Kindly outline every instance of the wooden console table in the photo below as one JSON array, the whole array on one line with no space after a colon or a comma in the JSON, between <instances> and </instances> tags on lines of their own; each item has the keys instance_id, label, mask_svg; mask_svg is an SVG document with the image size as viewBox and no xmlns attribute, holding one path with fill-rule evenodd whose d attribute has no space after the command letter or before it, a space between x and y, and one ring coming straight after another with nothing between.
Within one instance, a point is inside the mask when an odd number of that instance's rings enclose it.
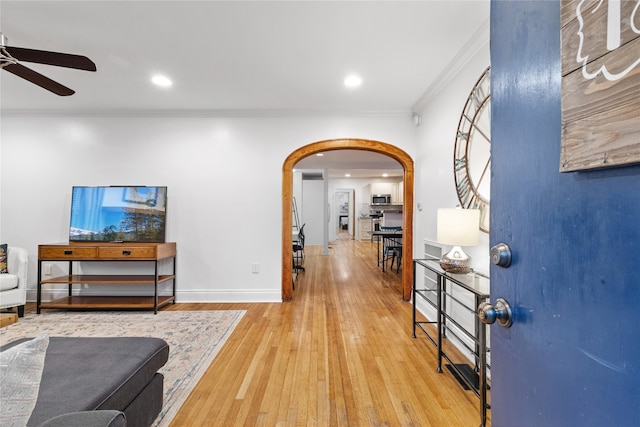
<instances>
[{"instance_id":1,"label":"wooden console table","mask_svg":"<svg viewBox=\"0 0 640 427\"><path fill-rule=\"evenodd\" d=\"M42 309L125 309L152 310L157 313L158 309L175 301L176 285L176 243L118 243L96 242L75 242L74 243L44 244L38 246L37 312L39 315ZM154 274L119 275L115 274L102 275L84 274L73 274L73 262L89 262L101 262L106 261L115 262L148 261L154 265ZM129 285L153 285L153 295L143 296L95 296L73 295L74 284ZM68 275L42 280L42 261L68 261ZM68 284L68 296L46 302L42 301L42 286L53 284ZM159 274L158 261L172 259L172 274ZM173 281L171 295L159 295L158 284Z\"/></svg>"}]
</instances>

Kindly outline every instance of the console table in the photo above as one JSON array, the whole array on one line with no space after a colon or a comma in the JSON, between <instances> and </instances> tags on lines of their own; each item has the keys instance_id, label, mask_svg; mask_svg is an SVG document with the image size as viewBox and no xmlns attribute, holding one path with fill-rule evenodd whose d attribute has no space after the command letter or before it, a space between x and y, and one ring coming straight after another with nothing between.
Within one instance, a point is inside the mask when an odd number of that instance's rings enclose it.
<instances>
[{"instance_id":1,"label":"console table","mask_svg":"<svg viewBox=\"0 0 640 427\"><path fill-rule=\"evenodd\" d=\"M438 358L437 372L442 373L442 358L448 361L450 370L480 398L480 405L481 427L486 426L487 410L490 406L487 397L488 386L487 381L487 348L486 325L481 323L476 313L477 306L488 299L490 287L489 277L478 273L460 274L451 274L446 272L440 267L438 259L413 259L413 330L412 337L416 339L416 328L420 329L424 334L437 348ZM443 340L448 338L447 333L453 336L472 354L475 363L474 370L478 383L469 378L468 372L463 372L460 368L443 349ZM436 309L436 321L417 321L416 306L418 296ZM456 305L473 318L473 329L465 328L461 321L453 316L451 310L447 310L447 303ZM429 272L435 276L434 287L427 284L418 285L416 280L418 267L423 267L425 272ZM461 292L470 293L473 299L472 306L453 294L454 287ZM427 323L436 326L435 338L426 328ZM471 343L473 347L469 347L465 342L464 338Z\"/></svg>"},{"instance_id":2,"label":"console table","mask_svg":"<svg viewBox=\"0 0 640 427\"><path fill-rule=\"evenodd\" d=\"M41 309L126 309L153 310L156 314L158 309L175 301L176 285L176 243L118 243L96 242L76 242L72 243L48 244L38 245L37 296L37 313L41 314ZM74 262L96 262L148 262L153 265L154 274L114 274L103 275L85 274L73 274ZM86 285L153 285L153 295L129 296L97 296L73 295L73 285ZM68 261L68 274L42 280L42 262ZM42 287L55 284L68 284L68 296L46 302L42 302ZM172 260L172 271L168 274L160 274L158 262L163 260ZM158 284L173 281L171 295L159 295Z\"/></svg>"}]
</instances>

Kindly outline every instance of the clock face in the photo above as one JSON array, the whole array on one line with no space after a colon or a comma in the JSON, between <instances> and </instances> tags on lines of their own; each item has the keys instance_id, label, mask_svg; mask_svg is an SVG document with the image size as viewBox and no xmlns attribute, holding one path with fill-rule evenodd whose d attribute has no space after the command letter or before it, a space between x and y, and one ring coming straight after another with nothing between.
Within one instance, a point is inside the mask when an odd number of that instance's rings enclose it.
<instances>
[{"instance_id":1,"label":"clock face","mask_svg":"<svg viewBox=\"0 0 640 427\"><path fill-rule=\"evenodd\" d=\"M485 232L489 232L490 171L491 156L490 145L491 141L490 98L490 68L487 68L474 86L468 98L461 115L457 131L454 150L454 171L456 190L462 208L480 209L480 229Z\"/></svg>"}]
</instances>

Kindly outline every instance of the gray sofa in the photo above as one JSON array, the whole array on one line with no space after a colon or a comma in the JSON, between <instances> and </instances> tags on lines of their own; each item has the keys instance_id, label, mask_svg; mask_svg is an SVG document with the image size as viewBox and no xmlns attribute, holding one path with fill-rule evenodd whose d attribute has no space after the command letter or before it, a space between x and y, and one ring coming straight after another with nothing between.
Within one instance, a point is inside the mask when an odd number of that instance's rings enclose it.
<instances>
[{"instance_id":1,"label":"gray sofa","mask_svg":"<svg viewBox=\"0 0 640 427\"><path fill-rule=\"evenodd\" d=\"M163 375L157 371L168 361L169 347L165 340L148 337L120 337L110 338L50 337L45 357L37 400L27 425L44 427L109 426L147 427L151 425L162 409L163 397ZM29 338L25 338L3 346L3 351Z\"/></svg>"}]
</instances>

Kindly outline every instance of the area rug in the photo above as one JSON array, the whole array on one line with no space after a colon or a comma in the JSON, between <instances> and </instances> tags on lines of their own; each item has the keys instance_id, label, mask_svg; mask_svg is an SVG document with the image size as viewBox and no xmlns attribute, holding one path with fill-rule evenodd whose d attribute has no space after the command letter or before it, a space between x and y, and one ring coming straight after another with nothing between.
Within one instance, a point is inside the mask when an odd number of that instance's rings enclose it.
<instances>
[{"instance_id":1,"label":"area rug","mask_svg":"<svg viewBox=\"0 0 640 427\"><path fill-rule=\"evenodd\" d=\"M156 314L145 312L44 312L40 315L28 313L16 323L0 329L0 345L25 337L34 337L45 334L53 336L111 337L130 336L150 336L164 339L170 346L169 360L160 371L165 377L164 384L164 399L163 408L154 425L158 427L168 426L186 399L245 313L245 310L217 310L213 311L161 311Z\"/></svg>"}]
</instances>

